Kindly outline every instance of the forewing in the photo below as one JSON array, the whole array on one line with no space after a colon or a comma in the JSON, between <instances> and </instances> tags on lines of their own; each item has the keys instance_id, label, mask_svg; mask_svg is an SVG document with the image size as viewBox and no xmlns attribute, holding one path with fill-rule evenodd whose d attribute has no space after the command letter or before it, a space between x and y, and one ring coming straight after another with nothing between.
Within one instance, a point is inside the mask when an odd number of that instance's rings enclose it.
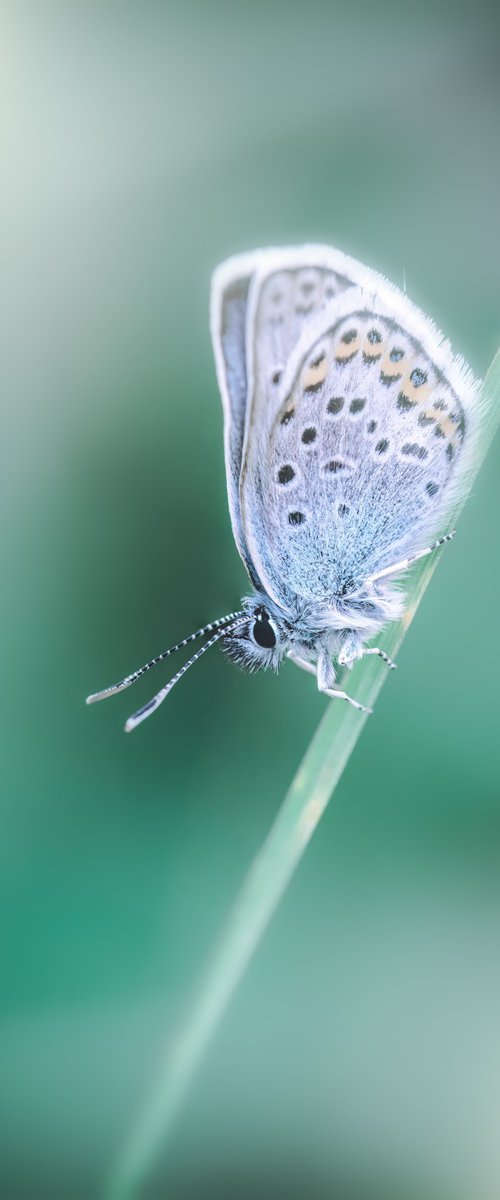
<instances>
[{"instance_id":1,"label":"forewing","mask_svg":"<svg viewBox=\"0 0 500 1200\"><path fill-rule=\"evenodd\" d=\"M350 284L344 269L345 257L327 248L315 247L264 250L230 259L219 267L212 278L211 328L219 384L223 402L225 422L225 457L229 505L235 539L241 555L254 584L261 584L272 594L272 582L259 558L259 567L248 543L241 508L242 469L249 437L269 433L279 400L279 382L307 323Z\"/></svg>"},{"instance_id":2,"label":"forewing","mask_svg":"<svg viewBox=\"0 0 500 1200\"><path fill-rule=\"evenodd\" d=\"M229 507L234 537L241 556L254 583L258 582L251 562L242 527L239 494L239 484L247 402L246 323L249 286L253 271L252 260L241 259L241 268L229 271L224 263L215 273L212 281L211 304L211 332L218 379L224 411L224 437L226 477Z\"/></svg>"}]
</instances>

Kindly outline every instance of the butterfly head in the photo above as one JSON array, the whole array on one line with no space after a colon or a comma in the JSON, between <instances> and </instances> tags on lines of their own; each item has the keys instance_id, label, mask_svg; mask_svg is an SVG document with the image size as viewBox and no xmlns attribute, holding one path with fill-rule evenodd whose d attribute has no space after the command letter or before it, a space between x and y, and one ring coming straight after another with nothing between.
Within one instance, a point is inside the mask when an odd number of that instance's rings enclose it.
<instances>
[{"instance_id":1,"label":"butterfly head","mask_svg":"<svg viewBox=\"0 0 500 1200\"><path fill-rule=\"evenodd\" d=\"M257 595L243 601L244 610L247 615L247 621L234 630L229 631L224 638L224 648L230 659L252 672L269 668L277 671L291 645L291 631L281 612L267 599Z\"/></svg>"}]
</instances>

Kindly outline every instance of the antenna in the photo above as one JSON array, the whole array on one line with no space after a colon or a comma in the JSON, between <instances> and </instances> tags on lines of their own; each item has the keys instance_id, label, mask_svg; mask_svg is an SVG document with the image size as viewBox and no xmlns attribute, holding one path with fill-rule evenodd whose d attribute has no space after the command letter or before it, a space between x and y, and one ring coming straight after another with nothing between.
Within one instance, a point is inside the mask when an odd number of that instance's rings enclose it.
<instances>
[{"instance_id":1,"label":"antenna","mask_svg":"<svg viewBox=\"0 0 500 1200\"><path fill-rule=\"evenodd\" d=\"M203 645L156 695L127 720L124 728L126 732L130 732L157 709L182 677L202 656L205 652L226 634L232 633L248 622L248 618L245 614L244 618L222 628Z\"/></svg>"},{"instance_id":2,"label":"antenna","mask_svg":"<svg viewBox=\"0 0 500 1200\"><path fill-rule=\"evenodd\" d=\"M158 655L118 683L110 686L94 694L89 695L86 699L86 704L91 704L123 691L136 681L152 667L195 640L243 616L243 611L231 613L214 621L199 629L170 648L162 652Z\"/></svg>"}]
</instances>

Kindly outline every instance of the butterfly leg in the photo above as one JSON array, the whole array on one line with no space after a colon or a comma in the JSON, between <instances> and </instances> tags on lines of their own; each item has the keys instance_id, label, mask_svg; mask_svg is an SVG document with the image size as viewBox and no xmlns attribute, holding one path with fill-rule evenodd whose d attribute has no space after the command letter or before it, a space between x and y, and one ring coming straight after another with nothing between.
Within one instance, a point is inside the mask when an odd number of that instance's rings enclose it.
<instances>
[{"instance_id":1,"label":"butterfly leg","mask_svg":"<svg viewBox=\"0 0 500 1200\"><path fill-rule=\"evenodd\" d=\"M374 711L370 708L365 706L351 697L342 690L337 689L319 688L320 692L330 698L336 698L345 700L356 709L365 713L370 714Z\"/></svg>"},{"instance_id":2,"label":"butterfly leg","mask_svg":"<svg viewBox=\"0 0 500 1200\"><path fill-rule=\"evenodd\" d=\"M343 636L341 649L338 655L338 660L339 666L351 669L357 661L361 658L363 651L363 647L361 639L355 632L346 632Z\"/></svg>"},{"instance_id":3,"label":"butterfly leg","mask_svg":"<svg viewBox=\"0 0 500 1200\"><path fill-rule=\"evenodd\" d=\"M455 537L455 529L451 532L437 539L424 549L395 564L380 571L367 578L365 582L366 587L382 579L399 573L409 568L415 562L431 553Z\"/></svg>"},{"instance_id":4,"label":"butterfly leg","mask_svg":"<svg viewBox=\"0 0 500 1200\"><path fill-rule=\"evenodd\" d=\"M377 655L381 657L391 671L392 670L397 669L397 664L381 649L377 647L371 648L364 648L360 656L361 657L372 655Z\"/></svg>"},{"instance_id":5,"label":"butterfly leg","mask_svg":"<svg viewBox=\"0 0 500 1200\"><path fill-rule=\"evenodd\" d=\"M344 666L350 669L355 665L355 663L365 656L374 655L380 656L390 669L396 669L396 664L380 647L364 648L358 635L354 634L347 634L343 643L342 648L338 656L338 662L340 666Z\"/></svg>"},{"instance_id":6,"label":"butterfly leg","mask_svg":"<svg viewBox=\"0 0 500 1200\"><path fill-rule=\"evenodd\" d=\"M342 690L327 685L335 683L335 675L333 665L328 655L320 656L317 667L312 663L304 659L290 651L287 656L296 665L307 672L316 676L318 681L318 688L321 693L326 695L331 698L343 699L347 701L358 710L370 713L372 710L364 706L360 703L350 697ZM320 669L320 662L322 665Z\"/></svg>"},{"instance_id":7,"label":"butterfly leg","mask_svg":"<svg viewBox=\"0 0 500 1200\"><path fill-rule=\"evenodd\" d=\"M323 651L319 656L317 664L317 681L319 691L331 698L336 698L345 700L351 705L358 710L366 713L370 713L373 711L349 696L342 690L334 688L332 685L335 681L335 671L330 656L327 651Z\"/></svg>"},{"instance_id":8,"label":"butterfly leg","mask_svg":"<svg viewBox=\"0 0 500 1200\"><path fill-rule=\"evenodd\" d=\"M294 653L293 651L288 651L287 657L296 665L316 677L316 666L311 662L302 658Z\"/></svg>"}]
</instances>

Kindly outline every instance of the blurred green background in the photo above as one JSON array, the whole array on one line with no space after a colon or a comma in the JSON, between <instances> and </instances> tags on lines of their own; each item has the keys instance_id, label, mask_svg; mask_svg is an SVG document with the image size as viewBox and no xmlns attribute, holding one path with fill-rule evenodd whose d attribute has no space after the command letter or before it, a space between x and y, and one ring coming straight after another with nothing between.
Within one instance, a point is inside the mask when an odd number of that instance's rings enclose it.
<instances>
[{"instance_id":1,"label":"blurred green background","mask_svg":"<svg viewBox=\"0 0 500 1200\"><path fill-rule=\"evenodd\" d=\"M221 412L208 333L210 271L227 254L261 245L326 240L383 271L432 314L482 375L499 340L498 288L499 104L497 16L486 4L223 3L10 2L1 11L2 216L4 465L3 768L0 839L2 906L0 1062L0 1193L12 1197L94 1197L137 1110L248 864L263 839L325 706L312 681L289 666L280 677L245 677L214 650L180 686L161 712L128 738L122 722L168 675L167 668L103 707L85 709L84 696L120 676L199 624L236 607L247 583L232 540L225 495ZM500 800L498 750L498 533L500 444L486 462L453 544L445 553L400 658L308 854L210 1050L165 1159L157 1164L144 1195L198 1200L205 1196L425 1200L497 1200L500 1193Z\"/></svg>"}]
</instances>

